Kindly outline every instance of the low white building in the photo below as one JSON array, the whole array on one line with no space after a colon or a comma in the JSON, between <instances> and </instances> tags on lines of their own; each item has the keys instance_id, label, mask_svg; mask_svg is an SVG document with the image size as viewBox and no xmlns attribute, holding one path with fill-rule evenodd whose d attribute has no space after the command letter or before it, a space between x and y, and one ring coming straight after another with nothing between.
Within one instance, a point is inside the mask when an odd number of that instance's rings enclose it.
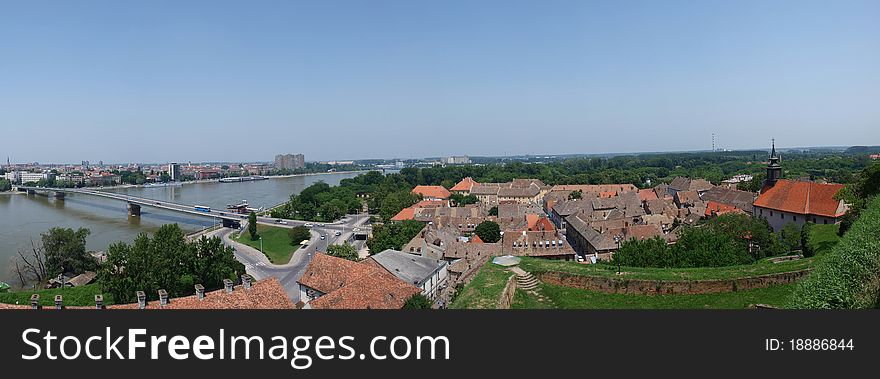
<instances>
[{"instance_id":1,"label":"low white building","mask_svg":"<svg viewBox=\"0 0 880 379\"><path fill-rule=\"evenodd\" d=\"M13 183L20 184L28 183L33 182L37 182L41 180L48 180L55 177L54 173L45 172L37 173L33 172L17 171L6 173L5 178Z\"/></svg>"}]
</instances>

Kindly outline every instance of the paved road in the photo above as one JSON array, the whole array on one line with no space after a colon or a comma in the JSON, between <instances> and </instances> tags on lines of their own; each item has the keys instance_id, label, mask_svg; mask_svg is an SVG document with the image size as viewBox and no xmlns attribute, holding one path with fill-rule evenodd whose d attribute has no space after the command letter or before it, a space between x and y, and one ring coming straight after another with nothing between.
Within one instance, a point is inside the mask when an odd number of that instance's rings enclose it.
<instances>
[{"instance_id":1,"label":"paved road","mask_svg":"<svg viewBox=\"0 0 880 379\"><path fill-rule=\"evenodd\" d=\"M224 228L212 232L206 235L220 237L224 244L235 248L235 258L244 264L248 273L258 280L273 277L277 278L285 289L293 302L299 301L299 290L296 282L304 273L314 254L326 251L327 246L331 244L341 244L352 236L354 228L361 228L368 218L366 215L348 216L339 222L331 224L324 224L324 227L316 225L311 229L312 235L310 242L307 246L296 251L288 264L274 265L258 250L233 240L229 237L240 231L234 229ZM341 232L343 227L347 230L339 236L334 236L337 229ZM275 225L282 227L293 227L293 222L286 225ZM325 235L325 239L320 239L321 235Z\"/></svg>"}]
</instances>

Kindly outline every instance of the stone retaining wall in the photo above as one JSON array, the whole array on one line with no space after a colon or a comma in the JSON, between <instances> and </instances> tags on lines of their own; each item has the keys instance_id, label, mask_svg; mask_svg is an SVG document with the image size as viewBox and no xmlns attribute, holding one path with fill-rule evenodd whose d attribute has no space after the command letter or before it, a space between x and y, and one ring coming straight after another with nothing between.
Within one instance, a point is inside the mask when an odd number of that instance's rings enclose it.
<instances>
[{"instance_id":1,"label":"stone retaining wall","mask_svg":"<svg viewBox=\"0 0 880 379\"><path fill-rule=\"evenodd\" d=\"M621 277L587 276L555 271L533 273L544 283L599 292L618 294L634 294L647 295L670 294L702 294L732 292L769 287L775 285L792 283L805 277L812 269L806 269L797 271L731 279L715 280L703 280L681 281L661 280L629 279Z\"/></svg>"},{"instance_id":2,"label":"stone retaining wall","mask_svg":"<svg viewBox=\"0 0 880 379\"><path fill-rule=\"evenodd\" d=\"M511 275L508 280L505 287L500 296L498 304L497 309L509 309L513 301L515 293L516 288L516 284L515 275Z\"/></svg>"}]
</instances>

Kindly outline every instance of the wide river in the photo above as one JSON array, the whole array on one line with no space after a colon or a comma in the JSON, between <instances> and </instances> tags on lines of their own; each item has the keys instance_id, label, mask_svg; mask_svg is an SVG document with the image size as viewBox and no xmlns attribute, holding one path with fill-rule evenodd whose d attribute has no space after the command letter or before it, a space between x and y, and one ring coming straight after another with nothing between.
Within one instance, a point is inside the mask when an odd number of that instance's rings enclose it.
<instances>
[{"instance_id":1,"label":"wide river","mask_svg":"<svg viewBox=\"0 0 880 379\"><path fill-rule=\"evenodd\" d=\"M141 217L128 217L126 203L101 197L79 194L68 194L65 200L59 201L50 196L15 194L0 194L0 280L13 285L18 284L10 267L10 261L20 250L27 252L31 247L31 240L38 244L41 234L53 227L87 228L92 232L87 241L89 250L104 250L112 243L120 241L130 242L140 233L153 233L163 224L176 223L188 233L212 225L213 219L147 207L143 207ZM334 173L309 175L236 183L191 183L176 187L134 188L118 188L111 191L160 200L190 205L202 205L220 209L247 199L252 207L271 207L286 201L289 197L316 182L323 181L331 185L337 185L342 179L356 176L360 173Z\"/></svg>"}]
</instances>

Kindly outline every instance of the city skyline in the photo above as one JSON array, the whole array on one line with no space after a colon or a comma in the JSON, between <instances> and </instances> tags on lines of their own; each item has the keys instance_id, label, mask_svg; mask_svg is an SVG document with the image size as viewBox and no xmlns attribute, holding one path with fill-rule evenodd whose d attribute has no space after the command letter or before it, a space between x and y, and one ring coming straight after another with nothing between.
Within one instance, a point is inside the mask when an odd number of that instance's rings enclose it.
<instances>
[{"instance_id":1,"label":"city skyline","mask_svg":"<svg viewBox=\"0 0 880 379\"><path fill-rule=\"evenodd\" d=\"M663 150L623 152L619 151L544 153L513 153L506 155L493 155L463 154L459 156L474 158L503 158L526 157L547 157L564 159L571 157L577 157L665 154L676 153L694 153L736 151L771 151L770 145L731 149L715 145L715 151L710 148L687 150ZM242 160L231 160L215 159L198 161L185 159L157 161L92 161L88 159L56 162L35 160L19 161L13 160L7 160L5 165L26 165L36 163L43 165L83 165L87 163L92 166L133 165L167 165L173 163L198 165L207 164L233 164L237 163L264 164L274 164L278 155L292 155L288 153L277 153L266 159ZM388 161L446 159L455 156L451 154L433 156L394 156L357 158L339 157L319 160L305 159L306 163L383 160ZM871 147L880 146L880 142L866 144L822 145L787 146L776 144L776 149L781 152L796 150L831 149L842 150L851 147L866 146Z\"/></svg>"},{"instance_id":2,"label":"city skyline","mask_svg":"<svg viewBox=\"0 0 880 379\"><path fill-rule=\"evenodd\" d=\"M751 149L769 132L790 146L880 144L880 111L872 102L880 96L880 26L875 19L880 3L856 0L843 6L818 2L639 2L638 6L584 2L444 2L443 6L396 1L357 4L264 2L259 7L227 2L128 4L98 1L81 4L51 2L4 4L0 17L0 33L9 37L0 46L6 59L0 61L0 123L7 141L38 139L39 143L6 144L3 153L19 161L73 162L87 160L156 162L179 161L271 161L273 154L296 151L314 160L423 157L457 155L487 156L706 150L714 132L719 148Z\"/></svg>"}]
</instances>

